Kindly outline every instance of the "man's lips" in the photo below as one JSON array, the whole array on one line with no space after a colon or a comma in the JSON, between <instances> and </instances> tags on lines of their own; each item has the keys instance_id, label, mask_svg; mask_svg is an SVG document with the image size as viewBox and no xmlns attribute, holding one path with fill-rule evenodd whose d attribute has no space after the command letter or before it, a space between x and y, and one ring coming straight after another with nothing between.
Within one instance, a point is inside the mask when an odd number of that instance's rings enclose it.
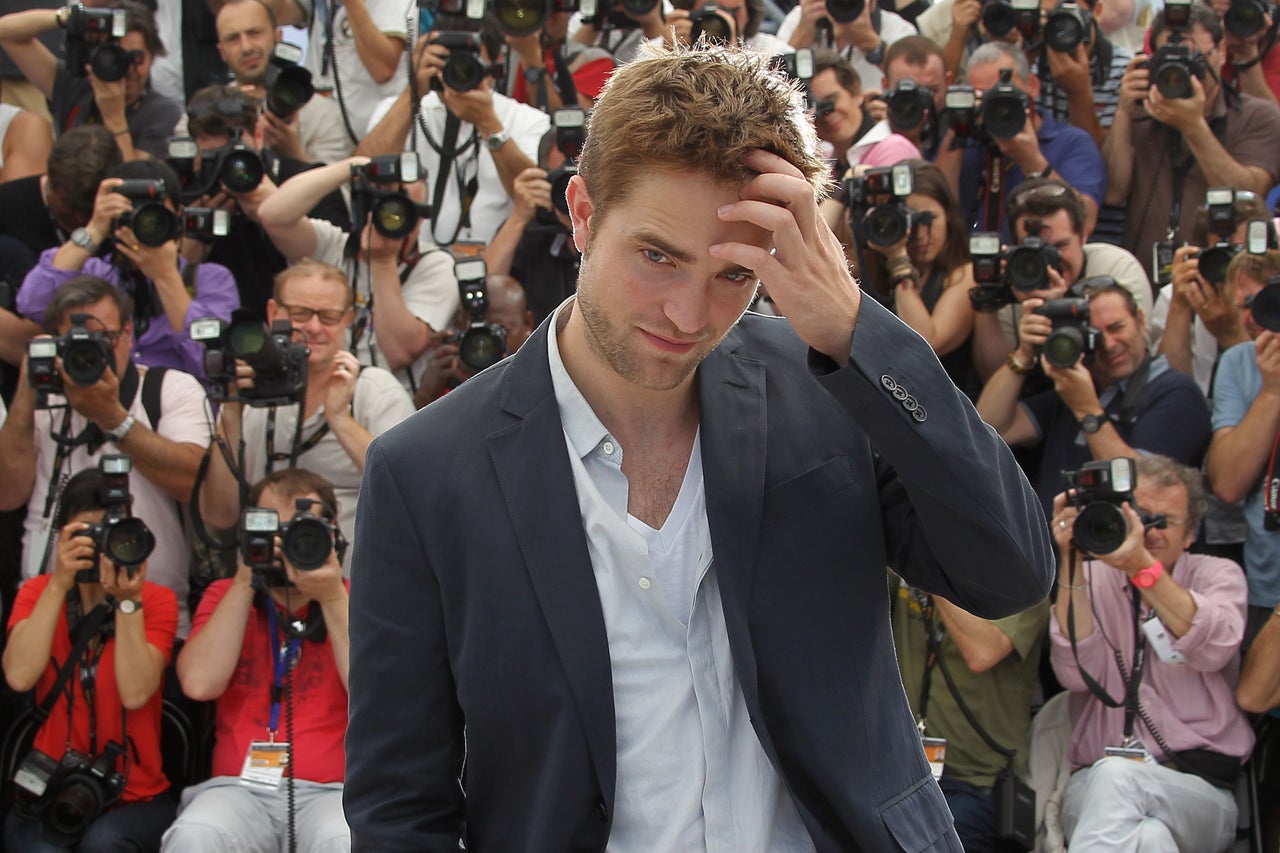
<instances>
[{"instance_id":1,"label":"man's lips","mask_svg":"<svg viewBox=\"0 0 1280 853\"><path fill-rule=\"evenodd\" d=\"M659 349L669 353L681 354L689 352L696 345L697 341L682 341L677 339L673 339L640 329L641 333L646 336L650 343Z\"/></svg>"}]
</instances>

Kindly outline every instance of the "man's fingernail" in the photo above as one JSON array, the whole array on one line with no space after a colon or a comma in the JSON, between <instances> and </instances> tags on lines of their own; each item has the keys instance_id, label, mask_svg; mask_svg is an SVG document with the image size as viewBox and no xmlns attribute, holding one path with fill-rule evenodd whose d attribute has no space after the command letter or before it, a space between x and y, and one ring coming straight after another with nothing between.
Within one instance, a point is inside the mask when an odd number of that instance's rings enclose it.
<instances>
[{"instance_id":1,"label":"man's fingernail","mask_svg":"<svg viewBox=\"0 0 1280 853\"><path fill-rule=\"evenodd\" d=\"M732 203L728 203L723 205L718 208L717 213L722 216L727 214L732 208Z\"/></svg>"}]
</instances>

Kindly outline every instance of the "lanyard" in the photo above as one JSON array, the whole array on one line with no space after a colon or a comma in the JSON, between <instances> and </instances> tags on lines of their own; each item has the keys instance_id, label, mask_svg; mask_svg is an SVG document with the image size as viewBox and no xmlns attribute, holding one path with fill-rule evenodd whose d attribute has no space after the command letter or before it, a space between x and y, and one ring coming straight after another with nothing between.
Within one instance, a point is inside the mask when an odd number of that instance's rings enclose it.
<instances>
[{"instance_id":1,"label":"lanyard","mask_svg":"<svg viewBox=\"0 0 1280 853\"><path fill-rule=\"evenodd\" d=\"M273 663L273 679L270 691L270 713L268 727L268 732L272 743L279 726L279 720L284 687L284 676L289 669L296 665L300 651L301 638L295 637L286 641L279 625L275 603L268 598L267 604L269 628L269 639Z\"/></svg>"},{"instance_id":2,"label":"lanyard","mask_svg":"<svg viewBox=\"0 0 1280 853\"><path fill-rule=\"evenodd\" d=\"M297 461L300 456L316 446L329 431L327 419L305 442L301 440L303 424L303 413L301 404L296 404L298 408L294 439L289 453L275 451L275 431L276 407L272 406L268 413L266 428L266 474L272 474L276 462L288 460L290 468L297 467Z\"/></svg>"},{"instance_id":3,"label":"lanyard","mask_svg":"<svg viewBox=\"0 0 1280 853\"><path fill-rule=\"evenodd\" d=\"M920 696L918 703L918 726L923 736L927 719L927 710L931 688L932 670L939 660L944 629L941 624L936 624L934 620L934 606L931 597L912 587L911 592L913 600L920 608L926 632L926 659L921 681Z\"/></svg>"}]
</instances>

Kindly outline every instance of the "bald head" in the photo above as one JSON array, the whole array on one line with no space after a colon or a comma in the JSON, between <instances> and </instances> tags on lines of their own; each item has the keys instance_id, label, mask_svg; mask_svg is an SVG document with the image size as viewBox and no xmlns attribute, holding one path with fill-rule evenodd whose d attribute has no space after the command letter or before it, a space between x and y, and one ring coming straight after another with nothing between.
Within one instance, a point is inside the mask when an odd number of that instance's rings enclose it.
<instances>
[{"instance_id":1,"label":"bald head","mask_svg":"<svg viewBox=\"0 0 1280 853\"><path fill-rule=\"evenodd\" d=\"M533 314L528 309L524 288L518 280L506 275L493 274L486 277L486 287L489 299L488 320L498 324L508 331L508 354L515 353L533 331Z\"/></svg>"}]
</instances>

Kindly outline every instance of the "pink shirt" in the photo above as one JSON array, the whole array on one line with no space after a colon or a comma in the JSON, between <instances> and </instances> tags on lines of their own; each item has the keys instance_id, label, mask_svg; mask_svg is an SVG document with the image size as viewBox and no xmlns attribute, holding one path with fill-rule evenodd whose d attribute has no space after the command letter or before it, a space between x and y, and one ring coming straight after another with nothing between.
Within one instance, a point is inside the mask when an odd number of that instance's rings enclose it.
<instances>
[{"instance_id":1,"label":"pink shirt","mask_svg":"<svg viewBox=\"0 0 1280 853\"><path fill-rule=\"evenodd\" d=\"M1204 749L1242 758L1250 754L1255 740L1251 726L1236 704L1233 687L1238 677L1239 649L1245 627L1247 591L1244 574L1235 562L1205 555L1183 553L1170 574L1195 600L1197 610L1190 629L1172 645L1187 658L1183 664L1162 662L1148 643L1138 699L1171 750ZM1063 686L1072 692L1071 709L1075 724L1068 756L1074 768L1088 766L1104 756L1105 747L1122 745L1124 708L1108 708L1090 694L1080 673L1081 666L1113 697L1119 700L1125 692L1112 649L1118 649L1129 672L1134 662L1134 638L1130 584L1123 573L1100 561L1085 562L1083 579L1078 575L1074 583L1088 583L1094 606L1095 632L1077 641L1078 667L1068 638L1055 617L1050 625L1051 663ZM1165 757L1140 718L1135 722L1135 734L1159 760ZM1150 614L1143 602L1142 619Z\"/></svg>"},{"instance_id":2,"label":"pink shirt","mask_svg":"<svg viewBox=\"0 0 1280 853\"><path fill-rule=\"evenodd\" d=\"M867 149L862 155L859 164L874 167L891 166L908 159L920 159L922 155L918 148L907 138L898 134L891 135Z\"/></svg>"}]
</instances>

